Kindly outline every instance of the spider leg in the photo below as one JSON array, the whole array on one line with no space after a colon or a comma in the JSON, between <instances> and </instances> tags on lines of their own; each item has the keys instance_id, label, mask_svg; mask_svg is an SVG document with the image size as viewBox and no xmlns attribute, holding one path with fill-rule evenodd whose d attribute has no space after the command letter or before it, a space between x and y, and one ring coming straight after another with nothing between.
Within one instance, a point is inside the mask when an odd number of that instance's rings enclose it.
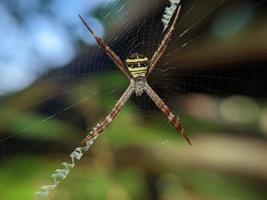
<instances>
[{"instance_id":1,"label":"spider leg","mask_svg":"<svg viewBox=\"0 0 267 200\"><path fill-rule=\"evenodd\" d=\"M179 132L185 139L191 146L192 144L189 139L185 133L185 131L179 119L179 118L174 115L163 101L154 91L147 83L145 90L149 96L154 102L161 111L166 115L168 119Z\"/></svg>"},{"instance_id":2,"label":"spider leg","mask_svg":"<svg viewBox=\"0 0 267 200\"><path fill-rule=\"evenodd\" d=\"M146 78L154 68L156 65L158 61L161 57L165 51L169 42L170 42L170 38L174 29L175 29L174 27L178 18L181 9L181 5L179 5L176 11L176 14L174 19L168 31L165 35L158 48L152 57L151 60L149 68L148 72L147 70Z\"/></svg>"},{"instance_id":3,"label":"spider leg","mask_svg":"<svg viewBox=\"0 0 267 200\"><path fill-rule=\"evenodd\" d=\"M103 132L106 127L110 124L117 115L122 108L130 97L134 90L134 84L132 81L131 84L129 86L118 101L115 105L112 110L101 123L97 124L97 126L80 142L83 144L98 136L101 132Z\"/></svg>"},{"instance_id":4,"label":"spider leg","mask_svg":"<svg viewBox=\"0 0 267 200\"><path fill-rule=\"evenodd\" d=\"M106 45L103 40L96 35L94 31L93 31L82 17L82 16L79 15L79 17L89 32L90 32L97 42L105 51L110 58L121 71L127 76L129 80L132 78L132 75L128 72L124 66L123 62L122 61L109 46Z\"/></svg>"}]
</instances>

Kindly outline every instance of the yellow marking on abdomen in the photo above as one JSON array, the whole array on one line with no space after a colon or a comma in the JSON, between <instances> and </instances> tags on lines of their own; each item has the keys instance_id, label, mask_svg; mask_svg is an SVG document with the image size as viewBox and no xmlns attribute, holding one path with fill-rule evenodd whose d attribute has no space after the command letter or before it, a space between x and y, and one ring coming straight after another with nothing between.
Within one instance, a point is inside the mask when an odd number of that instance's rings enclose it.
<instances>
[{"instance_id":1,"label":"yellow marking on abdomen","mask_svg":"<svg viewBox=\"0 0 267 200\"><path fill-rule=\"evenodd\" d=\"M139 67L131 68L133 67L128 67L128 69L130 72L141 71L146 71L147 69L147 67Z\"/></svg>"},{"instance_id":2,"label":"yellow marking on abdomen","mask_svg":"<svg viewBox=\"0 0 267 200\"><path fill-rule=\"evenodd\" d=\"M125 62L130 63L143 62L148 61L148 58L141 58L129 59L129 58L125 60L127 61Z\"/></svg>"},{"instance_id":3,"label":"yellow marking on abdomen","mask_svg":"<svg viewBox=\"0 0 267 200\"><path fill-rule=\"evenodd\" d=\"M134 68L128 67L129 72L134 76L132 77L134 77L137 78L135 77L145 76L147 69L147 67L138 67Z\"/></svg>"}]
</instances>

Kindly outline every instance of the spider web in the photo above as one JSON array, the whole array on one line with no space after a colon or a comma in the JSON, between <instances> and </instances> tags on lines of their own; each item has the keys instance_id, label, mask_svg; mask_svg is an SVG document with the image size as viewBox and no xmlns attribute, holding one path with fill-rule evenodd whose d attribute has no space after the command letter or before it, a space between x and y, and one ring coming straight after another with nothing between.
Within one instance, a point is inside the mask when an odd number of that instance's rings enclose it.
<instances>
[{"instance_id":1,"label":"spider web","mask_svg":"<svg viewBox=\"0 0 267 200\"><path fill-rule=\"evenodd\" d=\"M66 145L70 152L73 148L99 120L103 119L126 88L128 83L121 73L117 70L101 48L80 43L76 46L81 50L76 59L66 66L56 70L51 71L44 75L27 90L29 95L36 90L42 90L41 94L37 92L37 97L26 101L26 103L16 105L12 110L2 112L1 116L9 116L27 110L31 114L33 110L42 115L33 123L23 123L21 128L11 131L0 139L0 143L2 147L2 169L31 153L48 153L42 149L43 145L49 145L50 149L48 155L53 155L60 152L65 153L67 158ZM223 39L219 42L211 35L210 30L214 19L220 11L229 5L229 1L182 1L182 11L180 19L173 34L169 47L155 69L148 78L149 83L175 113L182 119L186 115L201 115L201 111L193 111L189 108L194 101L202 103L201 98L208 98L219 104L222 98L234 96L267 97L264 91L267 85L264 74L254 72L261 70L266 62L266 57L253 54L244 58L238 54L226 59L217 55L212 55L210 60L206 54L210 54L217 46L213 44L224 44ZM162 4L162 1L148 1L143 11L135 1L129 1L118 0L109 2L102 8L97 9L94 14L103 24L109 34L105 35L105 41L117 54L124 61L131 53L140 52L151 58L164 34L161 20L164 10L169 3ZM142 119L153 126L171 126L154 104L147 96L137 97L133 95L130 101ZM69 133L65 134L60 133L60 128L57 133L46 124L55 119L69 124ZM264 1L249 1L255 15L261 15L266 6ZM33 131L41 127L46 130L40 138L32 139ZM95 101L100 95L104 100L100 103ZM251 69L252 64L259 65L255 69ZM162 141L169 140L168 135ZM53 139L56 133L58 139Z\"/></svg>"}]
</instances>

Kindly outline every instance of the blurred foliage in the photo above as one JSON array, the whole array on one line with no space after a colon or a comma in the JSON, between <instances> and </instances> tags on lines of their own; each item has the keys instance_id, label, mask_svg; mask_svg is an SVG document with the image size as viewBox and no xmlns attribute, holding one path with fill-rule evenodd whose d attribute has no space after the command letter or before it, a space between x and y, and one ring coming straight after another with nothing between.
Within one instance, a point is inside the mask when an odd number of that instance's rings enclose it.
<instances>
[{"instance_id":1,"label":"blurred foliage","mask_svg":"<svg viewBox=\"0 0 267 200\"><path fill-rule=\"evenodd\" d=\"M159 111L159 115L153 123L145 123L144 118L132 103L127 103L119 115L96 142L89 153L78 163L67 179L62 182L49 199L81 199L164 199L168 200L175 199L214 199L225 200L234 199L251 200L262 200L267 198L267 192L264 188L267 184L260 184L262 180L257 181L257 178L243 176L225 171L219 172L214 169L207 168L185 162L181 155L187 151L194 151L194 147L189 147L166 120ZM58 154L55 149L46 155L40 156L32 155L28 153L13 157L1 167L0 176L0 185L2 198L8 200L25 199L33 199L33 193L48 180L48 176L54 169L59 167L61 161L69 159L67 153L78 144L79 139L67 143L73 147L65 149L63 154ZM74 85L79 89L72 93L67 95L68 101L75 102L94 91L98 91L97 95L78 105L76 109L80 110L82 114L87 114L86 118L92 122L98 121L90 111L83 111L88 104L94 103L94 107L88 107L104 111L103 116L96 117L101 118L109 111L122 91L116 91L117 97L107 95L107 91L117 88L124 89L122 85L127 85L126 80L119 74L108 74L103 76L98 75L87 80L81 81L80 85ZM20 114L12 113L13 119L5 118L5 120L15 120L19 122L4 128L14 131L20 130L24 127L29 127L37 122L37 126L25 131L21 137L31 138L35 140L57 140L59 144L73 138L69 135L80 131L75 126L56 118L49 119L48 123L38 124L41 120L37 114L28 115L29 111L19 111ZM194 133L203 131L212 133L224 130L223 126L219 126L214 122L184 115L182 119L190 135ZM193 138L193 142L196 147L199 140ZM66 131L58 131L62 135L57 135L57 131L61 129ZM179 154L173 153L174 148L176 152L182 152ZM34 138L30 137L34 131ZM89 127L94 126L90 122Z\"/></svg>"}]
</instances>

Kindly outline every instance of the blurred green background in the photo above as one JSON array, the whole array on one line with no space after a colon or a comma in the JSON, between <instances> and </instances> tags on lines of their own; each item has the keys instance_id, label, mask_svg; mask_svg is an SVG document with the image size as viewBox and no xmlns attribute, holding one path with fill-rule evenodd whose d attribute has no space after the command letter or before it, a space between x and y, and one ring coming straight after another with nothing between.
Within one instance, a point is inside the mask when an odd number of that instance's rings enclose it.
<instances>
[{"instance_id":1,"label":"blurred green background","mask_svg":"<svg viewBox=\"0 0 267 200\"><path fill-rule=\"evenodd\" d=\"M179 116L193 144L189 147L164 116L145 95L140 98L132 97L113 122L95 142L92 147L77 164L66 179L52 192L48 199L80 200L89 199L106 199L185 200L263 200L267 199L267 91L267 73L266 4L264 0L226 1L181 1L182 13L168 49L148 81L175 113ZM2 200L36 199L35 193L42 185L51 184L50 175L65 161L70 161L69 155L86 135L88 131L107 115L128 85L128 81L116 68L87 32L76 15L81 14L93 28L114 50L124 60L131 52L140 51L151 57L162 37L162 27L161 18L168 1L131 1L123 0L79 1L69 0L33 1L5 0L0 3L0 135L0 192Z\"/></svg>"}]
</instances>

